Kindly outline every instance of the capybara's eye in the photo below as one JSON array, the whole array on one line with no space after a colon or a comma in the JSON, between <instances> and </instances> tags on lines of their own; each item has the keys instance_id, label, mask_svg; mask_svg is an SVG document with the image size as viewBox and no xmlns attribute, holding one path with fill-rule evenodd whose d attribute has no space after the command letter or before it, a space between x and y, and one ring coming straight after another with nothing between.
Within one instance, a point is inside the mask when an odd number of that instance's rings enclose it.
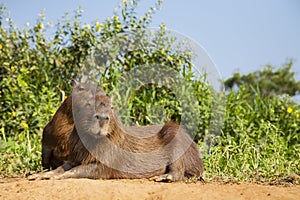
<instances>
[{"instance_id":1,"label":"capybara's eye","mask_svg":"<svg viewBox=\"0 0 300 200\"><path fill-rule=\"evenodd\" d=\"M80 91L84 91L85 89L85 88L81 86L81 87L76 88Z\"/></svg>"}]
</instances>

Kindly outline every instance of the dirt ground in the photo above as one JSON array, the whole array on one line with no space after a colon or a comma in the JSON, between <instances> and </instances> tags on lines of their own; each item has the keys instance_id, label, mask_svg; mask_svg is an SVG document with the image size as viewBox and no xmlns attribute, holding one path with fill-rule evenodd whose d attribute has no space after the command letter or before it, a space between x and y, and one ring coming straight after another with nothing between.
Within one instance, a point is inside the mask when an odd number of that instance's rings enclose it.
<instances>
[{"instance_id":1,"label":"dirt ground","mask_svg":"<svg viewBox=\"0 0 300 200\"><path fill-rule=\"evenodd\" d=\"M79 179L30 181L24 179L0 179L0 199L62 199L66 200L85 199L99 199L103 200L110 199L126 199L136 199L141 200L145 199L153 200L170 199L174 200L203 199L207 200L212 199L229 199L233 200L240 199L292 199L300 199L300 186L276 186L252 184L236 184L214 183L204 183L200 182L194 183L186 183L182 182L174 183L158 183L146 180L101 180Z\"/></svg>"}]
</instances>

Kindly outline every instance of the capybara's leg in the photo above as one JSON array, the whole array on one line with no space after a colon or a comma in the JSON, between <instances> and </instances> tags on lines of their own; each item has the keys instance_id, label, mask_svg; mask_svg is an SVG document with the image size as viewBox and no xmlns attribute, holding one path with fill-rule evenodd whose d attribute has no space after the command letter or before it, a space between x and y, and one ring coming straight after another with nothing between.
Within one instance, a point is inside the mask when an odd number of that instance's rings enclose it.
<instances>
[{"instance_id":1,"label":"capybara's leg","mask_svg":"<svg viewBox=\"0 0 300 200\"><path fill-rule=\"evenodd\" d=\"M153 180L157 182L170 182L179 181L184 179L184 169L182 165L182 160L180 159L171 164L167 167L167 173L162 175L152 177L150 180Z\"/></svg>"},{"instance_id":2,"label":"capybara's leg","mask_svg":"<svg viewBox=\"0 0 300 200\"><path fill-rule=\"evenodd\" d=\"M165 174L156 176L150 178L149 180L152 180L158 182L173 182L173 178L171 174Z\"/></svg>"},{"instance_id":3,"label":"capybara's leg","mask_svg":"<svg viewBox=\"0 0 300 200\"><path fill-rule=\"evenodd\" d=\"M73 168L72 169L61 174L58 174L51 178L58 179L77 178L84 178L97 179L101 178L105 179L110 177L107 176L109 176L107 172L105 174L104 169L104 167L103 166L96 163L91 163L89 164L83 165L79 165Z\"/></svg>"},{"instance_id":4,"label":"capybara's leg","mask_svg":"<svg viewBox=\"0 0 300 200\"><path fill-rule=\"evenodd\" d=\"M49 169L50 169L50 158L51 160L52 150L50 148L45 145L43 145L42 148L42 166L44 170Z\"/></svg>"},{"instance_id":5,"label":"capybara's leg","mask_svg":"<svg viewBox=\"0 0 300 200\"><path fill-rule=\"evenodd\" d=\"M39 173L31 175L26 178L29 180L42 180L51 179L59 175L64 173L66 171L71 169L72 167L73 166L69 163L66 163L61 166L55 169L55 170L44 172Z\"/></svg>"}]
</instances>

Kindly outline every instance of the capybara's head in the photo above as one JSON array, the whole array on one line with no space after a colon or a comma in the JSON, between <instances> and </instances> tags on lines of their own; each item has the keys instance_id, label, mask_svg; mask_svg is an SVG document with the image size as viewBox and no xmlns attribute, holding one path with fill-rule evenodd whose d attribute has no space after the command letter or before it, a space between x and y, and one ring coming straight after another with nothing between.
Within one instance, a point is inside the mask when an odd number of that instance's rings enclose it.
<instances>
[{"instance_id":1,"label":"capybara's head","mask_svg":"<svg viewBox=\"0 0 300 200\"><path fill-rule=\"evenodd\" d=\"M73 88L72 96L73 98L73 113L75 125L77 131L80 135L84 135L88 134L97 137L106 136L109 131L109 121L112 114L112 105L110 97L106 96L106 95L103 89L93 84L92 84L73 82L71 84Z\"/></svg>"},{"instance_id":2,"label":"capybara's head","mask_svg":"<svg viewBox=\"0 0 300 200\"><path fill-rule=\"evenodd\" d=\"M71 87L73 88L72 95L72 100L73 108L77 109L78 108L80 109L86 106L92 102L89 101L94 101L94 99L96 95L106 95L104 90L100 87L95 84L91 83L80 83L74 80L71 80Z\"/></svg>"},{"instance_id":3,"label":"capybara's head","mask_svg":"<svg viewBox=\"0 0 300 200\"><path fill-rule=\"evenodd\" d=\"M92 121L93 120L97 123L93 123L90 125L92 125L90 129L90 134L97 136L107 136L111 130L110 124L110 120L114 119L113 118L113 112L111 98L105 95L96 95L95 104L95 113L92 117Z\"/></svg>"}]
</instances>

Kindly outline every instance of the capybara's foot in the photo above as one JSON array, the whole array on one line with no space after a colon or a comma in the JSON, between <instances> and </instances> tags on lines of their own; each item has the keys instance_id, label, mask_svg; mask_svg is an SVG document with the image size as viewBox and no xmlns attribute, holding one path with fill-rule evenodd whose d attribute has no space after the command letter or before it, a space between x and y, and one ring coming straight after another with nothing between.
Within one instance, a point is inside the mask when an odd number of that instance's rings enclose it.
<instances>
[{"instance_id":1,"label":"capybara's foot","mask_svg":"<svg viewBox=\"0 0 300 200\"><path fill-rule=\"evenodd\" d=\"M31 175L26 178L31 181L36 180L46 180L51 179L52 176L47 172L43 173L40 173Z\"/></svg>"},{"instance_id":2,"label":"capybara's foot","mask_svg":"<svg viewBox=\"0 0 300 200\"><path fill-rule=\"evenodd\" d=\"M26 178L29 180L45 180L54 179L58 179L60 178L59 174L60 175L64 172L59 172L55 170L53 171L43 172L31 175Z\"/></svg>"},{"instance_id":3,"label":"capybara's foot","mask_svg":"<svg viewBox=\"0 0 300 200\"><path fill-rule=\"evenodd\" d=\"M30 175L26 178L31 181L34 180L39 180L40 179L40 175L38 174L34 174Z\"/></svg>"},{"instance_id":4,"label":"capybara's foot","mask_svg":"<svg viewBox=\"0 0 300 200\"><path fill-rule=\"evenodd\" d=\"M173 182L174 180L173 181L173 176L170 174L162 174L164 175L155 176L150 178L150 180L152 180L156 182Z\"/></svg>"}]
</instances>

